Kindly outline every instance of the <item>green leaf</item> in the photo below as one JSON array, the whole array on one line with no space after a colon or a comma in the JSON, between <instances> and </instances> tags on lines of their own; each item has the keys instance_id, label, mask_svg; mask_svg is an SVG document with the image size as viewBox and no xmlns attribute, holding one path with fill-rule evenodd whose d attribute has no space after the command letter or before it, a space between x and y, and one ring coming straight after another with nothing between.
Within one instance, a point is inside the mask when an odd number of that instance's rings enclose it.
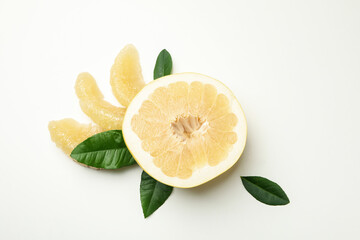
<instances>
[{"instance_id":1,"label":"green leaf","mask_svg":"<svg viewBox=\"0 0 360 240\"><path fill-rule=\"evenodd\" d=\"M121 130L109 130L111 131L102 132L94 135L84 141L77 146L72 152L70 156L77 161L86 165L97 168L110 169L117 169L122 167L131 165L136 163L134 159L127 148L125 144Z\"/></svg>"},{"instance_id":2,"label":"green leaf","mask_svg":"<svg viewBox=\"0 0 360 240\"><path fill-rule=\"evenodd\" d=\"M278 184L267 179L262 177L256 176L248 176L244 177L241 177L242 182L246 190L255 198L259 201L265 204L272 205L285 205L289 203L290 202L286 194Z\"/></svg>"},{"instance_id":3,"label":"green leaf","mask_svg":"<svg viewBox=\"0 0 360 240\"><path fill-rule=\"evenodd\" d=\"M172 68L172 59L170 53L165 49L163 49L159 54L157 58L156 63L153 74L154 80L161 77L171 74Z\"/></svg>"},{"instance_id":4,"label":"green leaf","mask_svg":"<svg viewBox=\"0 0 360 240\"><path fill-rule=\"evenodd\" d=\"M173 187L161 183L154 179L150 176L144 171L143 171L141 176L140 191L140 196L144 217L146 218L149 216L159 208L168 198L172 192L173 188Z\"/></svg>"}]
</instances>

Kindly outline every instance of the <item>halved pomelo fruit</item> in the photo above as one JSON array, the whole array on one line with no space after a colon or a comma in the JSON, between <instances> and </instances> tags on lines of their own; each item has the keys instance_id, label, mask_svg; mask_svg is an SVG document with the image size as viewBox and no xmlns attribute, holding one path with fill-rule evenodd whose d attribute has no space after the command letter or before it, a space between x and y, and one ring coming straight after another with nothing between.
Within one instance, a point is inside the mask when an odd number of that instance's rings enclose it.
<instances>
[{"instance_id":1,"label":"halved pomelo fruit","mask_svg":"<svg viewBox=\"0 0 360 240\"><path fill-rule=\"evenodd\" d=\"M182 73L163 77L151 82L140 91L131 102L126 111L123 124L123 135L128 148L139 165L150 175L157 180L165 184L176 187L187 188L198 186L214 178L227 170L237 162L244 149L247 135L247 126L245 116L239 103L231 91L219 81L204 75L193 73Z\"/></svg>"}]
</instances>

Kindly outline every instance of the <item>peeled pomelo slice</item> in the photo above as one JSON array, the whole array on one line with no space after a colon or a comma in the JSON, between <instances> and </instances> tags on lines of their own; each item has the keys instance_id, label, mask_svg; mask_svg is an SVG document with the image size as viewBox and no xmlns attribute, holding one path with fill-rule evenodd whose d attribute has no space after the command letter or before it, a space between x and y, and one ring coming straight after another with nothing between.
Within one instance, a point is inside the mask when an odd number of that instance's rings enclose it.
<instances>
[{"instance_id":1,"label":"peeled pomelo slice","mask_svg":"<svg viewBox=\"0 0 360 240\"><path fill-rule=\"evenodd\" d=\"M104 131L108 130L117 129L121 129L122 125L123 118L125 113L125 108L115 106L111 104L103 99L104 98L96 83L95 79L88 73L80 73L77 78L75 86L75 90L77 95L79 99L80 106L83 112L92 119L92 121L101 127Z\"/></svg>"},{"instance_id":2,"label":"peeled pomelo slice","mask_svg":"<svg viewBox=\"0 0 360 240\"><path fill-rule=\"evenodd\" d=\"M69 118L55 121L49 121L48 127L52 141L55 142L56 146L63 150L68 156L76 146L91 136L102 131L102 130L99 126L92 124L81 124L73 119Z\"/></svg>"},{"instance_id":3,"label":"peeled pomelo slice","mask_svg":"<svg viewBox=\"0 0 360 240\"><path fill-rule=\"evenodd\" d=\"M219 81L204 75L193 73L182 73L163 77L149 83L137 94L128 107L123 121L123 133L126 144L136 161L147 173L160 182L174 187L189 188L200 185L212 179L226 171L238 161L244 149L247 135L247 126L245 116L239 103L231 91Z\"/></svg>"},{"instance_id":4,"label":"peeled pomelo slice","mask_svg":"<svg viewBox=\"0 0 360 240\"><path fill-rule=\"evenodd\" d=\"M140 64L139 59L139 55L136 49L132 44L128 44L123 48L117 56L111 69L110 76L110 82L112 89L114 95L122 106L127 107L133 98L145 85L143 78Z\"/></svg>"}]
</instances>

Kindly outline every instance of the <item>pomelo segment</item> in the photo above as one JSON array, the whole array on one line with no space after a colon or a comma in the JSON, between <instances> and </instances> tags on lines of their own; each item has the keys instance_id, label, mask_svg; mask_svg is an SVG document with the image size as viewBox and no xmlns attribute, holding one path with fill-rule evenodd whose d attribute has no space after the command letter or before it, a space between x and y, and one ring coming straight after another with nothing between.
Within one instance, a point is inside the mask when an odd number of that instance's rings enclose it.
<instances>
[{"instance_id":1,"label":"pomelo segment","mask_svg":"<svg viewBox=\"0 0 360 240\"><path fill-rule=\"evenodd\" d=\"M68 156L77 145L91 136L102 131L102 130L99 126L92 124L81 124L73 119L69 118L55 121L49 121L48 127L52 141L55 142L56 146L63 150Z\"/></svg>"},{"instance_id":2,"label":"pomelo segment","mask_svg":"<svg viewBox=\"0 0 360 240\"><path fill-rule=\"evenodd\" d=\"M122 129L122 123L125 112L125 108L115 106L111 104L103 99L104 98L96 83L95 79L88 73L80 73L76 81L75 88L76 93L79 99L80 106L82 110L87 116L91 118L93 122L100 126L104 131L109 130L118 129Z\"/></svg>"},{"instance_id":3,"label":"pomelo segment","mask_svg":"<svg viewBox=\"0 0 360 240\"><path fill-rule=\"evenodd\" d=\"M230 90L220 82L204 75L192 73L181 73L160 78L148 84L137 94L128 107L124 118L123 127L124 138L128 148L139 165L152 177L165 184L176 187L188 188L200 185L214 178L227 170L237 162L245 146L247 134L247 128L245 116L240 105Z\"/></svg>"},{"instance_id":4,"label":"pomelo segment","mask_svg":"<svg viewBox=\"0 0 360 240\"><path fill-rule=\"evenodd\" d=\"M110 83L114 95L122 106L127 107L133 98L145 85L145 83L143 79L142 72L139 60L139 55L135 47L131 44L124 47L117 56L111 69L110 76Z\"/></svg>"},{"instance_id":5,"label":"pomelo segment","mask_svg":"<svg viewBox=\"0 0 360 240\"><path fill-rule=\"evenodd\" d=\"M104 97L99 88L95 80L91 74L86 72L83 72L78 75L75 86L75 92L79 99L87 99L98 100L102 100Z\"/></svg>"}]
</instances>

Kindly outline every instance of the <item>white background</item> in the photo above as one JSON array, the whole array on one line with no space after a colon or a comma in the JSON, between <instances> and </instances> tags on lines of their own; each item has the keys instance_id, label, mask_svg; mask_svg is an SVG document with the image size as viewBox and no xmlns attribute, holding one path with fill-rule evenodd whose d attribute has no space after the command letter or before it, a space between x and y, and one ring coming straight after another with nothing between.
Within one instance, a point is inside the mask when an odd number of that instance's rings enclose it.
<instances>
[{"instance_id":1,"label":"white background","mask_svg":"<svg viewBox=\"0 0 360 240\"><path fill-rule=\"evenodd\" d=\"M26 1L0 0L0 239L141 239L253 239L360 239L360 206L360 1L217 1L213 0L149 1ZM174 61L174 72L195 71L219 79L231 88L243 106L248 122L248 140L245 152L238 163L228 172L207 184L193 189L176 189L166 203L148 219L143 219L139 196L140 168L135 166L117 171L96 171L79 166L69 159L51 142L47 128L48 121L71 116L81 122L91 122L81 111L73 87L78 73L88 71L95 77L107 100L116 104L109 83L109 70L117 53L126 43L133 43L139 50L145 81L151 81L153 67L158 53L165 48L171 53ZM239 175L261 175L279 183L288 194L291 203L284 207L270 207L257 202L243 189Z\"/></svg>"}]
</instances>

